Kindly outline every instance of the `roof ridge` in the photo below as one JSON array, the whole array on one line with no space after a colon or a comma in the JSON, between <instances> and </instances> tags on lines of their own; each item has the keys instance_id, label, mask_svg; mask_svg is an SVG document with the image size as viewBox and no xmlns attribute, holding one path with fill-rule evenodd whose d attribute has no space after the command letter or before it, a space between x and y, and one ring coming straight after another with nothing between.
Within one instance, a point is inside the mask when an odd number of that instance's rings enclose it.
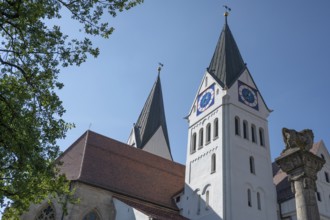
<instances>
[{"instance_id":1,"label":"roof ridge","mask_svg":"<svg viewBox=\"0 0 330 220\"><path fill-rule=\"evenodd\" d=\"M128 196L124 194L114 193L115 194L113 197L120 200L121 201L125 203L126 202L121 200L126 200L131 202L136 203L140 202L147 206L152 207L158 209L164 210L167 212L174 213L178 213L176 212L180 210L179 209L175 210L174 209L159 203L155 203L144 199L143 198ZM139 210L139 208L136 208L135 206L135 208Z\"/></svg>"},{"instance_id":2,"label":"roof ridge","mask_svg":"<svg viewBox=\"0 0 330 220\"><path fill-rule=\"evenodd\" d=\"M80 167L79 173L77 179L80 179L83 168L84 160L85 156L86 148L88 142L88 138L90 130L89 129L86 131L85 138L85 142L83 147L82 156Z\"/></svg>"}]
</instances>

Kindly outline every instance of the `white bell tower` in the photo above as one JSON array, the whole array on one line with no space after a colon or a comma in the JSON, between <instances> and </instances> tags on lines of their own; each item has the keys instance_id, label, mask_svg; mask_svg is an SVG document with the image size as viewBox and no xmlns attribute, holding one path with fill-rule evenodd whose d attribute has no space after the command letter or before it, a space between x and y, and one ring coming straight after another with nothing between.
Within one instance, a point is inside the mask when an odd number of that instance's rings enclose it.
<instances>
[{"instance_id":1,"label":"white bell tower","mask_svg":"<svg viewBox=\"0 0 330 220\"><path fill-rule=\"evenodd\" d=\"M267 118L270 112L242 58L228 25L227 20L228 13L226 12L224 25L211 62L203 77L189 114L187 118L189 124L186 168L185 191L181 199L182 215L190 219L202 219L241 220L251 219L258 220L277 220L276 205L276 195L272 177L272 173Z\"/></svg>"}]
</instances>

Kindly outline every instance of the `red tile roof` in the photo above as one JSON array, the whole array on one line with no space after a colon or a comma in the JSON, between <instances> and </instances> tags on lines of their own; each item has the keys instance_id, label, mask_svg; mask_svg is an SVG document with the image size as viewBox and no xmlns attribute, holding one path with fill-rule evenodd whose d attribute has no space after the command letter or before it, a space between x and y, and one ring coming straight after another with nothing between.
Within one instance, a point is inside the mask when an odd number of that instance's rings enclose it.
<instances>
[{"instance_id":1,"label":"red tile roof","mask_svg":"<svg viewBox=\"0 0 330 220\"><path fill-rule=\"evenodd\" d=\"M61 167L61 171L66 174L68 179L78 181L137 199L169 208L174 210L178 210L172 198L174 195L183 190L184 184L184 180L185 166L160 157L101 135L91 131L87 131L73 144L67 149L59 159L63 163Z\"/></svg>"},{"instance_id":2,"label":"red tile roof","mask_svg":"<svg viewBox=\"0 0 330 220\"><path fill-rule=\"evenodd\" d=\"M150 205L150 204L139 201L133 200L129 198L128 198L113 196L117 199L134 208L147 215L153 219L158 220L188 220L188 219L180 215L179 212L175 212L168 209L163 209L157 206Z\"/></svg>"}]
</instances>

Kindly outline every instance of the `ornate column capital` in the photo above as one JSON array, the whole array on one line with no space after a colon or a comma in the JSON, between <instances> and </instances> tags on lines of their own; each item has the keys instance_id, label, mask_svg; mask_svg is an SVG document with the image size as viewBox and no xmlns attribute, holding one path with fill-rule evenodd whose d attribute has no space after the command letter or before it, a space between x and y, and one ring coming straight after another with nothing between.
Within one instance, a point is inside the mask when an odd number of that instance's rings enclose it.
<instances>
[{"instance_id":1,"label":"ornate column capital","mask_svg":"<svg viewBox=\"0 0 330 220\"><path fill-rule=\"evenodd\" d=\"M301 132L284 128L282 131L284 140L286 147L282 154L277 158L275 160L278 165L284 172L288 174L288 180L291 182L292 190L295 195L297 218L299 220L319 220L320 218L315 195L317 174L322 168L325 162L325 160L310 152L313 141L313 131L306 129Z\"/></svg>"}]
</instances>

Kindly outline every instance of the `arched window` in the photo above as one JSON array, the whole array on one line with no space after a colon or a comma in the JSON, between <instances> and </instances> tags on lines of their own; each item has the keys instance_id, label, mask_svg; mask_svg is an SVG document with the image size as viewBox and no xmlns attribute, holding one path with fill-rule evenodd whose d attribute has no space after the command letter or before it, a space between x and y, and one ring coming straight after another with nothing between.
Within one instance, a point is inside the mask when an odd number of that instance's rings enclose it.
<instances>
[{"instance_id":1,"label":"arched window","mask_svg":"<svg viewBox=\"0 0 330 220\"><path fill-rule=\"evenodd\" d=\"M100 220L100 218L98 214L94 211L92 211L90 212L84 216L83 220Z\"/></svg>"},{"instance_id":2,"label":"arched window","mask_svg":"<svg viewBox=\"0 0 330 220\"><path fill-rule=\"evenodd\" d=\"M198 205L197 210L197 215L201 214L200 213L201 205L201 195L198 195L198 200L197 207Z\"/></svg>"},{"instance_id":3,"label":"arched window","mask_svg":"<svg viewBox=\"0 0 330 220\"><path fill-rule=\"evenodd\" d=\"M321 158L325 160L325 158L323 154L319 155L321 156Z\"/></svg>"},{"instance_id":4,"label":"arched window","mask_svg":"<svg viewBox=\"0 0 330 220\"><path fill-rule=\"evenodd\" d=\"M260 194L261 193L257 192L257 206L258 210L261 210L261 201Z\"/></svg>"},{"instance_id":5,"label":"arched window","mask_svg":"<svg viewBox=\"0 0 330 220\"><path fill-rule=\"evenodd\" d=\"M251 195L251 191L249 188L247 191L247 196L248 206L251 207L252 207Z\"/></svg>"},{"instance_id":6,"label":"arched window","mask_svg":"<svg viewBox=\"0 0 330 220\"><path fill-rule=\"evenodd\" d=\"M215 119L213 125L214 123L214 139L218 137L219 135L219 127L218 118Z\"/></svg>"},{"instance_id":7,"label":"arched window","mask_svg":"<svg viewBox=\"0 0 330 220\"><path fill-rule=\"evenodd\" d=\"M251 156L250 155L249 161L250 169L250 173L255 174L255 165L254 158Z\"/></svg>"},{"instance_id":8,"label":"arched window","mask_svg":"<svg viewBox=\"0 0 330 220\"><path fill-rule=\"evenodd\" d=\"M211 125L209 122L206 127L206 143L209 143L211 140Z\"/></svg>"},{"instance_id":9,"label":"arched window","mask_svg":"<svg viewBox=\"0 0 330 220\"><path fill-rule=\"evenodd\" d=\"M238 116L236 116L235 119L235 133L236 135L240 135L240 120Z\"/></svg>"},{"instance_id":10,"label":"arched window","mask_svg":"<svg viewBox=\"0 0 330 220\"><path fill-rule=\"evenodd\" d=\"M203 129L202 127L199 131L199 148L202 148L203 146L203 138L204 134Z\"/></svg>"},{"instance_id":11,"label":"arched window","mask_svg":"<svg viewBox=\"0 0 330 220\"><path fill-rule=\"evenodd\" d=\"M36 218L36 220L55 220L55 211L52 205L48 204L46 206L41 209Z\"/></svg>"},{"instance_id":12,"label":"arched window","mask_svg":"<svg viewBox=\"0 0 330 220\"><path fill-rule=\"evenodd\" d=\"M209 207L209 191L206 191L205 196L205 202L206 204L205 209L207 210Z\"/></svg>"},{"instance_id":13,"label":"arched window","mask_svg":"<svg viewBox=\"0 0 330 220\"><path fill-rule=\"evenodd\" d=\"M261 128L259 128L259 141L261 146L264 146L265 142L264 144L264 130Z\"/></svg>"},{"instance_id":14,"label":"arched window","mask_svg":"<svg viewBox=\"0 0 330 220\"><path fill-rule=\"evenodd\" d=\"M256 143L256 139L257 141L256 136L256 127L253 123L251 126L251 134L252 142L255 143Z\"/></svg>"},{"instance_id":15,"label":"arched window","mask_svg":"<svg viewBox=\"0 0 330 220\"><path fill-rule=\"evenodd\" d=\"M318 201L322 202L320 201L322 201L320 192L316 192L317 197Z\"/></svg>"},{"instance_id":16,"label":"arched window","mask_svg":"<svg viewBox=\"0 0 330 220\"><path fill-rule=\"evenodd\" d=\"M211 173L217 172L216 171L216 155L214 154L212 154L211 159Z\"/></svg>"},{"instance_id":17,"label":"arched window","mask_svg":"<svg viewBox=\"0 0 330 220\"><path fill-rule=\"evenodd\" d=\"M196 133L193 133L191 141L191 153L194 153L196 150L197 137L195 136L197 136Z\"/></svg>"},{"instance_id":18,"label":"arched window","mask_svg":"<svg viewBox=\"0 0 330 220\"><path fill-rule=\"evenodd\" d=\"M326 182L330 183L329 182L329 176L328 172L325 172L325 178Z\"/></svg>"},{"instance_id":19,"label":"arched window","mask_svg":"<svg viewBox=\"0 0 330 220\"><path fill-rule=\"evenodd\" d=\"M244 120L243 123L243 137L244 139L248 139L248 122Z\"/></svg>"}]
</instances>

